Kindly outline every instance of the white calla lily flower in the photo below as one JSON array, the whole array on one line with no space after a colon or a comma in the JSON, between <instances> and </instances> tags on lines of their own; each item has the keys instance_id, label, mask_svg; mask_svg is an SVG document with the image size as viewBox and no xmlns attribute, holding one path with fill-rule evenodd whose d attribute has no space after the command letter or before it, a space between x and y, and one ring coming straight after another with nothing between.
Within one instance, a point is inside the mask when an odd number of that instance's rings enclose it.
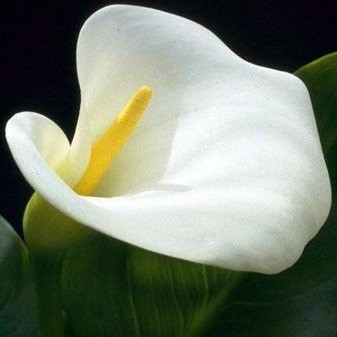
<instances>
[{"instance_id":1,"label":"white calla lily flower","mask_svg":"<svg viewBox=\"0 0 337 337\"><path fill-rule=\"evenodd\" d=\"M89 18L81 30L77 48L77 63L81 94L81 108L76 131L71 146L60 128L46 117L32 112L24 112L14 115L7 124L6 135L13 156L28 182L51 205L76 221L115 238L152 251L187 260L236 270L266 273L277 273L289 267L298 259L307 243L319 230L327 218L331 201L331 189L308 92L301 80L290 74L253 65L240 58L212 33L203 27L186 19L153 9L122 5L114 5L102 9Z\"/></svg>"}]
</instances>

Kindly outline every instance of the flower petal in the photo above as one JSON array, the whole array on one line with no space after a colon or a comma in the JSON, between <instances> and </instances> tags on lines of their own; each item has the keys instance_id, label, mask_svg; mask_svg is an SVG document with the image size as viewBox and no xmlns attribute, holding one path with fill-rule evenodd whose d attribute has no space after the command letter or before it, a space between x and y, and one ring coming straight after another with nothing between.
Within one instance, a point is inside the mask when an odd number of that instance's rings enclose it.
<instances>
[{"instance_id":1,"label":"flower petal","mask_svg":"<svg viewBox=\"0 0 337 337\"><path fill-rule=\"evenodd\" d=\"M68 155L70 145L67 138L61 129L53 122L44 116L33 112L22 112L14 115L8 122L6 126L6 138L13 156L20 168L26 175L39 177L39 168L34 170L34 164L32 160L31 154L26 152L26 149L34 148L39 157L37 160L40 163L42 159L45 163L45 164L56 171L64 162Z\"/></svg>"},{"instance_id":2,"label":"flower petal","mask_svg":"<svg viewBox=\"0 0 337 337\"><path fill-rule=\"evenodd\" d=\"M270 273L276 273L290 266L297 260L306 244L317 232L327 217L331 201L331 190L308 93L301 81L289 74L255 66L241 60L210 32L194 23L182 18L150 9L128 6L110 6L94 14L83 27L78 46L78 66L82 97L82 108L95 140L112 120L135 89L144 84L152 86L154 90L153 103L130 141L116 159L95 193L101 197L82 197L75 194L44 162L31 133L14 134L8 129L8 140L15 159L29 182L48 201L61 211L80 222L109 235L138 246L160 253L188 260L220 266L230 269ZM74 140L81 145L81 136ZM82 130L83 124L79 123L78 130Z\"/></svg>"},{"instance_id":3,"label":"flower petal","mask_svg":"<svg viewBox=\"0 0 337 337\"><path fill-rule=\"evenodd\" d=\"M41 124L44 131L52 125L42 125L40 118L29 118L26 123L26 115L16 115L7 125L7 138L14 157L26 178L30 183L44 198L66 214L80 222L109 235L136 245L161 253L197 262L212 264L231 269L271 273L277 272L287 267L297 259L303 247L315 230L315 220L306 204L296 195L291 197L253 185L227 186L224 190L221 185L192 188L181 185L171 185L163 186L163 190L143 192L133 196L106 198L81 197L74 193L43 160L40 152L41 148L35 133L25 132L25 126L32 121L36 122L34 129L38 131Z\"/></svg>"},{"instance_id":4,"label":"flower petal","mask_svg":"<svg viewBox=\"0 0 337 337\"><path fill-rule=\"evenodd\" d=\"M178 117L185 112L183 105L188 104L187 110L193 111L198 102L192 105L183 97L188 95L192 85L196 85L213 78L215 81L223 79L215 74L221 69L231 67L242 61L231 51L212 33L200 25L177 16L147 8L132 6L117 5L104 8L89 18L82 28L77 45L77 65L81 94L81 112L73 144L79 144L87 142L91 135L93 143L112 122L138 88L144 85L150 85L154 91L153 99L137 128L137 134L141 134L145 130L153 128L158 135L156 141L150 139L132 142L128 147L133 149L132 153L127 155L132 160L138 161L140 157L148 157L153 152L158 150L172 140ZM164 150L159 161L164 167L168 154ZM83 155L78 155L74 162L81 163ZM81 132L81 129L89 126L90 131Z\"/></svg>"}]
</instances>

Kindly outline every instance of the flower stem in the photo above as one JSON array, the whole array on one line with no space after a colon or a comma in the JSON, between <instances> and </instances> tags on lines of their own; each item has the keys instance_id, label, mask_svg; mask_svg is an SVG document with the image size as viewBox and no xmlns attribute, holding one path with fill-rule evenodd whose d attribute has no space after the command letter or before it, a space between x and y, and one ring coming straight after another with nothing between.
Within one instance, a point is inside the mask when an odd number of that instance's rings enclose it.
<instances>
[{"instance_id":1,"label":"flower stem","mask_svg":"<svg viewBox=\"0 0 337 337\"><path fill-rule=\"evenodd\" d=\"M32 262L35 281L38 305L39 331L39 337L64 337L64 318L62 305L61 286L61 275L62 257L58 255L56 256L32 256Z\"/></svg>"}]
</instances>

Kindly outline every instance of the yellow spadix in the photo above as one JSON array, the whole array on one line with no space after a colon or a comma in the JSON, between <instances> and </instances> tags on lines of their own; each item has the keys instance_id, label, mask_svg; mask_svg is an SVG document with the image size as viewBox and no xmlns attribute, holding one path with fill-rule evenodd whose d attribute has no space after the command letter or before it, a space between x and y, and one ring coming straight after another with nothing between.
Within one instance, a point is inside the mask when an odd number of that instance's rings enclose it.
<instances>
[{"instance_id":1,"label":"yellow spadix","mask_svg":"<svg viewBox=\"0 0 337 337\"><path fill-rule=\"evenodd\" d=\"M131 98L123 110L119 114L111 125L95 143L92 148L92 150L89 164L84 174L78 183L74 188L74 191L82 195L90 195L97 185L112 161L130 137L134 129L140 120L144 112L150 101L152 94L152 89L148 86L143 86L137 90L135 94Z\"/></svg>"}]
</instances>

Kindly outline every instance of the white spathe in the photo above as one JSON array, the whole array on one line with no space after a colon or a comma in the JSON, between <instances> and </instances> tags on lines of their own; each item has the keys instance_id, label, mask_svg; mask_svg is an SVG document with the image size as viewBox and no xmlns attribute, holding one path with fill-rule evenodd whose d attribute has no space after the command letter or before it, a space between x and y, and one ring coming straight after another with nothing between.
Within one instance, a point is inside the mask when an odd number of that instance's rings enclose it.
<instances>
[{"instance_id":1,"label":"white spathe","mask_svg":"<svg viewBox=\"0 0 337 337\"><path fill-rule=\"evenodd\" d=\"M186 19L160 11L135 6L113 5L102 9L89 18L80 32L77 50L77 65L82 98L79 120L71 147L63 132L52 121L36 113L26 112L17 114L8 121L6 132L8 143L15 160L29 183L54 207L83 224L111 236L146 249L171 256L230 269L266 273L277 273L289 267L298 259L307 243L318 231L326 220L331 202L331 189L308 92L302 82L290 74L253 65L241 59L231 51L211 32L199 25ZM84 173L90 157L91 145L108 127L134 92L144 84L152 86L154 92L152 102L130 140L113 162L91 198L78 195L71 189ZM66 165L61 179L54 170L65 161Z\"/></svg>"}]
</instances>

